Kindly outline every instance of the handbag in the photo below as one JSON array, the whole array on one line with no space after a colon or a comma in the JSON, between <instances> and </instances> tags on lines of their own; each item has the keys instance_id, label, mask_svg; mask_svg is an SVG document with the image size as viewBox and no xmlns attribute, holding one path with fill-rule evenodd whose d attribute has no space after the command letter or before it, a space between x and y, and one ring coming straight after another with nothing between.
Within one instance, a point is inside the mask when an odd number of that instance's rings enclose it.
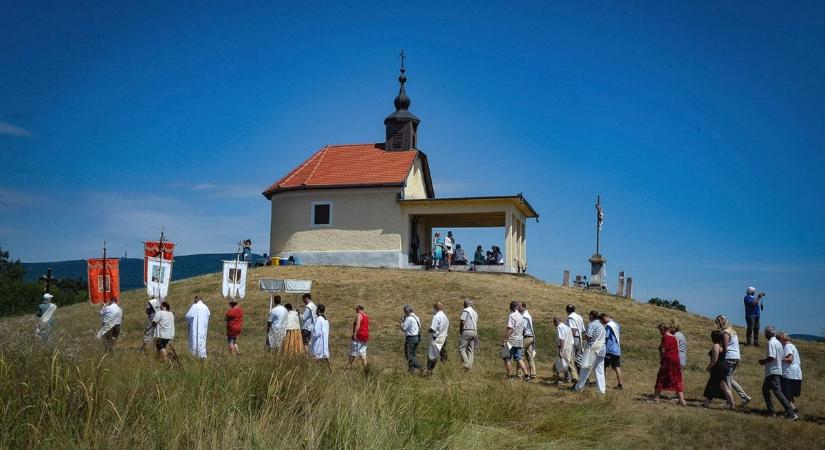
<instances>
[{"instance_id":1,"label":"handbag","mask_svg":"<svg viewBox=\"0 0 825 450\"><path fill-rule=\"evenodd\" d=\"M556 371L560 373L564 373L568 370L569 366L568 367L568 362L558 355L555 360L555 367Z\"/></svg>"},{"instance_id":2,"label":"handbag","mask_svg":"<svg viewBox=\"0 0 825 450\"><path fill-rule=\"evenodd\" d=\"M504 359L509 359L511 355L510 354L510 350L508 345L506 344L502 344L501 349L501 357Z\"/></svg>"},{"instance_id":3,"label":"handbag","mask_svg":"<svg viewBox=\"0 0 825 450\"><path fill-rule=\"evenodd\" d=\"M584 352L581 365L583 369L584 368L588 369L593 367L596 357L597 352L591 348L587 348Z\"/></svg>"}]
</instances>

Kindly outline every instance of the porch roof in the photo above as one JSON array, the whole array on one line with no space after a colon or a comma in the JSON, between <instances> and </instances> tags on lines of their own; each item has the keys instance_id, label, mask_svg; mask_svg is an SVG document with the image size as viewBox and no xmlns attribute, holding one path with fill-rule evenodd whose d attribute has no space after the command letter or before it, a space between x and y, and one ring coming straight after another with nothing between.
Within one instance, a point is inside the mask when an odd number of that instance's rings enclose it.
<instances>
[{"instance_id":1,"label":"porch roof","mask_svg":"<svg viewBox=\"0 0 825 450\"><path fill-rule=\"evenodd\" d=\"M460 210L470 206L474 208L487 206L495 208L513 205L527 218L534 218L538 221L539 215L521 193L516 195L506 196L455 197L451 198L411 199L401 199L400 203L402 207L409 207L424 206L433 208L432 214L451 214L455 218L464 217L468 220L490 222L496 222L496 226L503 225L503 211L476 212L470 213L451 213L452 208ZM458 226L453 219L452 226ZM477 227L486 225L473 225Z\"/></svg>"}]
</instances>

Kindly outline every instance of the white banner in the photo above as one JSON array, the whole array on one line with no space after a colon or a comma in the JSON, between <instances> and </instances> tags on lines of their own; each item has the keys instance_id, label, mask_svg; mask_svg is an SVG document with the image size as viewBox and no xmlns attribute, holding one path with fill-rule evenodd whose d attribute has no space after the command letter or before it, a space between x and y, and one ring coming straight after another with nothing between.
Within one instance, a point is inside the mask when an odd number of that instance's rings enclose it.
<instances>
[{"instance_id":1,"label":"white banner","mask_svg":"<svg viewBox=\"0 0 825 450\"><path fill-rule=\"evenodd\" d=\"M244 261L229 261L223 260L223 271L222 294L225 297L240 298L245 298L245 289L247 274L249 263Z\"/></svg>"},{"instance_id":2,"label":"white banner","mask_svg":"<svg viewBox=\"0 0 825 450\"><path fill-rule=\"evenodd\" d=\"M167 297L169 286L171 279L172 263L168 260L150 256L147 260L147 267L145 284L147 288L147 294L151 297L163 299Z\"/></svg>"}]
</instances>

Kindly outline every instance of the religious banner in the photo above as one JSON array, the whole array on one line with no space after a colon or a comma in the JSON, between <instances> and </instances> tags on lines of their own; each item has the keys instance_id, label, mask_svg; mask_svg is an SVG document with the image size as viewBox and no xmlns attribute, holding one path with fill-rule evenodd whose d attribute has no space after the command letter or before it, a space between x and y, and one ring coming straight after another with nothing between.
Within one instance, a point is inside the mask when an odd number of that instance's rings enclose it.
<instances>
[{"instance_id":1,"label":"religious banner","mask_svg":"<svg viewBox=\"0 0 825 450\"><path fill-rule=\"evenodd\" d=\"M144 281L147 288L147 294L151 297L163 299L167 297L171 278L172 261L155 257L146 258L148 268L146 273L147 277Z\"/></svg>"},{"instance_id":2,"label":"religious banner","mask_svg":"<svg viewBox=\"0 0 825 450\"><path fill-rule=\"evenodd\" d=\"M92 258L87 260L88 274L88 287L90 302L96 304L111 299L118 299L120 295L119 278L119 260L115 258L110 259L96 258Z\"/></svg>"},{"instance_id":3,"label":"religious banner","mask_svg":"<svg viewBox=\"0 0 825 450\"><path fill-rule=\"evenodd\" d=\"M160 241L148 241L144 243L144 281L146 284L148 268L148 258L159 258L161 253ZM171 261L173 259L174 243L163 241L163 259Z\"/></svg>"},{"instance_id":4,"label":"religious banner","mask_svg":"<svg viewBox=\"0 0 825 450\"><path fill-rule=\"evenodd\" d=\"M247 273L249 263L244 261L229 261L223 260L223 275L222 294L225 297L240 298L245 298L245 289Z\"/></svg>"}]
</instances>

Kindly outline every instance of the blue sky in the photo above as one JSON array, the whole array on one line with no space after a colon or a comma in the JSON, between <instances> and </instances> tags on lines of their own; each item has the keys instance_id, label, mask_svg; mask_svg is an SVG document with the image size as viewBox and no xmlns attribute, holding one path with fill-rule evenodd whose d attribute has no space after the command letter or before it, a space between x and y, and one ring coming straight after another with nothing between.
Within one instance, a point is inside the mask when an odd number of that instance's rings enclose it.
<instances>
[{"instance_id":1,"label":"blue sky","mask_svg":"<svg viewBox=\"0 0 825 450\"><path fill-rule=\"evenodd\" d=\"M585 274L593 245L593 200L600 193L606 214L602 248L612 285L619 269L634 277L636 298L675 297L702 314L724 313L742 323L741 298L748 284L769 292L764 321L794 332L822 333L823 294L816 280L825 277L823 182L825 171L825 7L822 3L694 2L679 7L671 2L625 3L526 4L504 8L497 4L447 2L406 4L353 2L222 4L10 2L0 18L4 51L0 55L0 246L27 262L95 256L105 238L113 252L139 253L142 240L156 237L162 224L183 254L232 251L239 236L250 236L262 249L268 247L269 212L261 190L324 144L380 141L397 86L398 51L406 49L411 110L422 119L418 145L429 155L437 196L452 196L524 193L542 217L528 228L530 271L547 281L560 282L562 269ZM499 232L466 232L465 245L493 243Z\"/></svg>"}]
</instances>

